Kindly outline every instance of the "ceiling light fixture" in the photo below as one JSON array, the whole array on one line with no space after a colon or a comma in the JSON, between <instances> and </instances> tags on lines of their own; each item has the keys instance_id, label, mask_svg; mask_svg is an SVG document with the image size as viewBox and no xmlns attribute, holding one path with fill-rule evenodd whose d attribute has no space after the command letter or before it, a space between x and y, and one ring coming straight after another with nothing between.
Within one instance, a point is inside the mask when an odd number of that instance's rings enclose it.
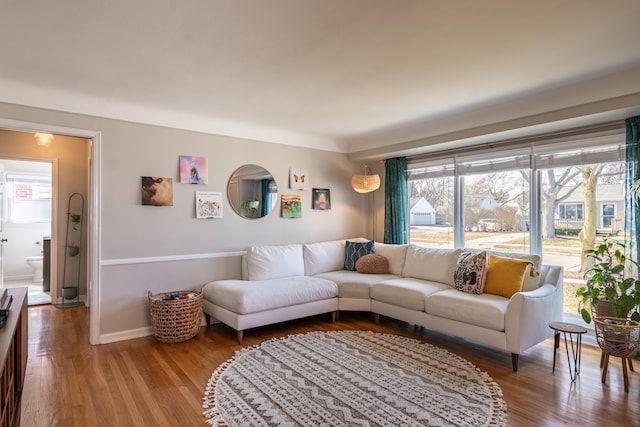
<instances>
[{"instance_id":1,"label":"ceiling light fixture","mask_svg":"<svg viewBox=\"0 0 640 427\"><path fill-rule=\"evenodd\" d=\"M352 178L352 186L355 191L361 193L368 193L377 190L380 186L380 176L377 174L370 175L366 173L369 166L365 165L364 175L354 175Z\"/></svg>"},{"instance_id":2,"label":"ceiling light fixture","mask_svg":"<svg viewBox=\"0 0 640 427\"><path fill-rule=\"evenodd\" d=\"M35 133L35 135L34 136L37 142L37 145L44 147L49 147L53 139L53 135L48 133Z\"/></svg>"}]
</instances>

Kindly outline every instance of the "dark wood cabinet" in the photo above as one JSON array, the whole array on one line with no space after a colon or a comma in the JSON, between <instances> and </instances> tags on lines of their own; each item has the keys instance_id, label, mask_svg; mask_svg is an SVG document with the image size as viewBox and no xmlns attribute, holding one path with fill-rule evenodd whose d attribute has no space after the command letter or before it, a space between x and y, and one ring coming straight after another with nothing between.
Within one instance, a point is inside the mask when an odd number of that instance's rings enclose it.
<instances>
[{"instance_id":1,"label":"dark wood cabinet","mask_svg":"<svg viewBox=\"0 0 640 427\"><path fill-rule=\"evenodd\" d=\"M0 325L0 358L2 362L0 366L0 427L20 426L21 396L25 377L28 352L28 343L27 288L8 289L8 295L13 298L9 313L5 320Z\"/></svg>"}]
</instances>

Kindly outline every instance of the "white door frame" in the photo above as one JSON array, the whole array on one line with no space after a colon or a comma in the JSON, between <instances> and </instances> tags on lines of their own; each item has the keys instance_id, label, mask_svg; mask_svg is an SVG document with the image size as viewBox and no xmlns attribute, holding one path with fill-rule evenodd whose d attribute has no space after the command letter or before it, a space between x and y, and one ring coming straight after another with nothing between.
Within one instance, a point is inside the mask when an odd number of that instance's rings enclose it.
<instances>
[{"instance_id":1,"label":"white door frame","mask_svg":"<svg viewBox=\"0 0 640 427\"><path fill-rule=\"evenodd\" d=\"M100 211L99 207L100 195L100 147L101 135L100 131L80 129L6 119L0 118L0 128L10 130L33 133L42 132L91 139L91 145L89 169L88 236L88 252L87 303L90 307L89 326L89 340L91 344L100 344L100 271L99 267L100 255ZM52 238L54 232L52 226Z\"/></svg>"}]
</instances>

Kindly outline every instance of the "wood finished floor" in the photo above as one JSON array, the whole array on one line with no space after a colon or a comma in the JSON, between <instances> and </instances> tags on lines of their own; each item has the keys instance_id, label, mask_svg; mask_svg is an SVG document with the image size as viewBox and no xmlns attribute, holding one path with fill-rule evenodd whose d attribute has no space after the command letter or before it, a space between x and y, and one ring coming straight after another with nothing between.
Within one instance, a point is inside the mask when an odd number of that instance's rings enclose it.
<instances>
[{"instance_id":1,"label":"wood finished floor","mask_svg":"<svg viewBox=\"0 0 640 427\"><path fill-rule=\"evenodd\" d=\"M207 381L217 366L231 357L238 348L235 331L221 324L201 328L196 338L181 343L163 344L150 337L96 346L88 345L88 310L84 308L58 309L52 306L29 307L29 356L22 400L22 426L205 426L201 404ZM583 346L582 372L575 384L570 383L566 354L559 352L555 375L551 371L553 356L553 339L548 340L521 355L519 372L512 372L510 354L456 340L383 317L379 325L374 324L369 313L341 313L339 322L331 324L329 314L246 331L244 346L253 345L270 338L318 330L370 330L413 337L438 345L465 358L492 376L502 389L508 408L508 426L640 426L640 363L636 362L636 372L631 373L629 394L624 393L620 360L615 358L610 366L606 385L600 382L599 349Z\"/></svg>"}]
</instances>

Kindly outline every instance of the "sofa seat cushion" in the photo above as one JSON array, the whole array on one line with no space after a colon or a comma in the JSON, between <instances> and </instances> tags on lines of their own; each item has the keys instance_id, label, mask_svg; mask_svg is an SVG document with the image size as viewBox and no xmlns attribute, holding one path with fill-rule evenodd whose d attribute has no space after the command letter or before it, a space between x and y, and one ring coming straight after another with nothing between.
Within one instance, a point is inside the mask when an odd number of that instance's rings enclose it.
<instances>
[{"instance_id":1,"label":"sofa seat cushion","mask_svg":"<svg viewBox=\"0 0 640 427\"><path fill-rule=\"evenodd\" d=\"M425 311L425 298L433 294L448 289L452 289L448 285L440 283L411 278L400 278L388 280L375 284L371 289L371 299L418 311Z\"/></svg>"},{"instance_id":2,"label":"sofa seat cushion","mask_svg":"<svg viewBox=\"0 0 640 427\"><path fill-rule=\"evenodd\" d=\"M485 294L477 295L460 292L454 289L447 289L433 294L427 297L425 301L425 310L428 314L498 331L504 331L505 327L505 315L509 299L495 295L489 294Z\"/></svg>"},{"instance_id":3,"label":"sofa seat cushion","mask_svg":"<svg viewBox=\"0 0 640 427\"><path fill-rule=\"evenodd\" d=\"M279 279L261 281L227 280L214 281L207 284L203 287L203 298L234 313L246 314L338 297L338 287L334 282L317 277L297 276Z\"/></svg>"},{"instance_id":4,"label":"sofa seat cushion","mask_svg":"<svg viewBox=\"0 0 640 427\"><path fill-rule=\"evenodd\" d=\"M312 276L330 280L337 284L339 289L339 298L370 299L370 287L385 280L399 277L391 274L362 274L356 271L339 270L331 272L322 273Z\"/></svg>"}]
</instances>

